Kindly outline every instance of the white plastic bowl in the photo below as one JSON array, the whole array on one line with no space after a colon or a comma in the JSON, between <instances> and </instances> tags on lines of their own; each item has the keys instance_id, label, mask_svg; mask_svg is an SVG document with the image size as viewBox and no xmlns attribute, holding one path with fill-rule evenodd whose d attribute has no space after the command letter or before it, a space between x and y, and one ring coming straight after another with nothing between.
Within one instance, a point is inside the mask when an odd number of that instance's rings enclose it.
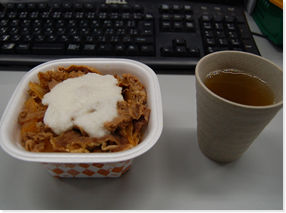
<instances>
[{"instance_id":1,"label":"white plastic bowl","mask_svg":"<svg viewBox=\"0 0 286 213\"><path fill-rule=\"evenodd\" d=\"M84 59L63 59L50 61L37 66L28 72L22 79L13 94L3 114L0 126L0 143L4 151L16 158L24 161L41 162L53 175L63 177L77 177L83 174L81 170L79 175L75 175L78 171L71 174L61 169L64 172L52 172L60 167L68 169L71 168L75 171L75 167L87 168L91 169L91 165L97 165L97 169L107 165L109 172L118 167L118 162L123 171L131 166L133 159L148 151L156 143L160 136L163 128L163 114L160 87L156 74L151 68L139 62L125 59L95 59L88 58ZM28 99L28 85L29 81L38 82L37 73L51 70L55 70L60 66L67 67L71 65L86 65L95 68L103 74L116 74L120 75L124 73L130 73L139 78L145 87L147 92L147 106L151 111L148 123L145 129L142 142L137 146L131 149L125 151L112 153L38 153L26 151L20 141L20 126L18 123L18 116L23 107L24 102ZM108 175L101 175L98 177L107 177ZM95 175L88 175L85 177L92 177ZM111 177L117 177L114 173Z\"/></svg>"}]
</instances>

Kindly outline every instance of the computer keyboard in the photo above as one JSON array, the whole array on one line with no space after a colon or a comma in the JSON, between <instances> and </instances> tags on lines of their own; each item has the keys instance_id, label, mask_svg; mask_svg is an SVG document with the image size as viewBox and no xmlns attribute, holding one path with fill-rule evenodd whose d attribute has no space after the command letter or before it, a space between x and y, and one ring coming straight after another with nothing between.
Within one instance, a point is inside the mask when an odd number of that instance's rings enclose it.
<instances>
[{"instance_id":1,"label":"computer keyboard","mask_svg":"<svg viewBox=\"0 0 286 213\"><path fill-rule=\"evenodd\" d=\"M33 66L50 60L63 58L82 57L126 58L141 61L155 70L170 72L175 74L180 72L192 72L200 58L210 53L222 50L237 50L260 54L251 34L242 6L195 2L191 1L135 0L106 0L104 1L41 1L2 3L0 7L0 65L28 65Z\"/></svg>"}]
</instances>

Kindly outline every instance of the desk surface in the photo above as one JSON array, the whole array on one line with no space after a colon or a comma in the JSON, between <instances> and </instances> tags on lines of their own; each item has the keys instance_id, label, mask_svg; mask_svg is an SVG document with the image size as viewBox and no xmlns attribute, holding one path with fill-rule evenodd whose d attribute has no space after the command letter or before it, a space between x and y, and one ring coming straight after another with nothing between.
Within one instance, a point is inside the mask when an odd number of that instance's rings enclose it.
<instances>
[{"instance_id":1,"label":"desk surface","mask_svg":"<svg viewBox=\"0 0 286 213\"><path fill-rule=\"evenodd\" d=\"M199 149L197 142L196 125L195 77L191 75L158 75L162 95L164 119L164 128L161 136L157 143L150 151L135 159L132 168L119 179L65 179L52 177L44 167L38 163L24 162L13 158L0 149L0 209L101 209L235 209L283 209L283 110L281 110L256 140L246 153L237 161L227 164L216 163L203 155ZM0 71L0 116L1 116L17 84L26 72L10 72ZM283 55L282 48L277 48L265 39L255 36L256 42L263 57L267 58L281 67L283 66ZM258 32L259 30L251 17L247 15L252 30Z\"/></svg>"}]
</instances>

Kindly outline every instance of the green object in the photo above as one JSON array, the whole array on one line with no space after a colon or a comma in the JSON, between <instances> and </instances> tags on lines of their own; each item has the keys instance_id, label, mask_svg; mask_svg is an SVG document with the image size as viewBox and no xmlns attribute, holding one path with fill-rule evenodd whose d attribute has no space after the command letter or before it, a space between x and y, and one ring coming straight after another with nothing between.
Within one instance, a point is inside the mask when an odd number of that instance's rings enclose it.
<instances>
[{"instance_id":1,"label":"green object","mask_svg":"<svg viewBox=\"0 0 286 213\"><path fill-rule=\"evenodd\" d=\"M252 14L253 17L259 28L264 35L275 44L278 45L283 45L283 10L270 2L268 1L270 0L257 0L257 2L254 10Z\"/></svg>"}]
</instances>

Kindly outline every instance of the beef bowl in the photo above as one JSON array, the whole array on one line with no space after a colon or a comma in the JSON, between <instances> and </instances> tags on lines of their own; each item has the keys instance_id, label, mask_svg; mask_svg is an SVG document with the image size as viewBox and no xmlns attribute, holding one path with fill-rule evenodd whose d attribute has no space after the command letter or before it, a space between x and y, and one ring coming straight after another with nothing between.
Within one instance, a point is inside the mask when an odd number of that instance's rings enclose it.
<instances>
[{"instance_id":1,"label":"beef bowl","mask_svg":"<svg viewBox=\"0 0 286 213\"><path fill-rule=\"evenodd\" d=\"M131 168L134 159L151 149L159 139L163 128L163 114L160 88L157 76L151 68L137 61L125 59L62 59L50 61L39 65L28 72L22 79L16 88L3 114L0 125L0 141L2 149L10 155L20 160L41 163L55 177L92 178L119 177ZM99 85L104 80L100 79L108 76L113 82L114 87L107 85L108 90L113 87L120 90L121 96L115 103L116 111L113 117L107 118L97 125L105 132L98 136L99 131L93 121L102 119L104 113L108 117L111 113L107 111L97 117L91 117L101 110L105 110L109 107L96 108L90 107L107 101L109 95L104 94L100 100L95 101L94 91L101 92L91 87ZM78 93L81 89L91 94L81 102L86 92ZM68 81L72 90L67 90L68 86L58 88ZM79 115L81 111L88 113L79 121ZM48 96L53 100L58 100L58 102L48 102ZM74 108L80 104L86 108ZM71 96L76 101L69 103ZM78 79L82 79L82 84L78 83ZM90 77L101 78L97 80ZM56 96L63 92L62 96ZM77 97L73 95L79 93Z\"/></svg>"}]
</instances>

